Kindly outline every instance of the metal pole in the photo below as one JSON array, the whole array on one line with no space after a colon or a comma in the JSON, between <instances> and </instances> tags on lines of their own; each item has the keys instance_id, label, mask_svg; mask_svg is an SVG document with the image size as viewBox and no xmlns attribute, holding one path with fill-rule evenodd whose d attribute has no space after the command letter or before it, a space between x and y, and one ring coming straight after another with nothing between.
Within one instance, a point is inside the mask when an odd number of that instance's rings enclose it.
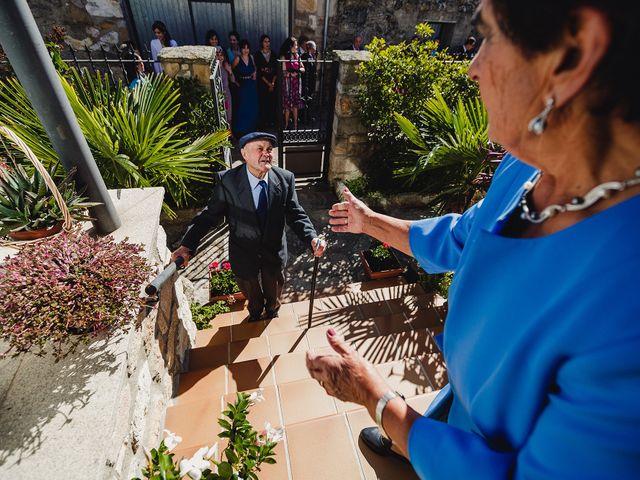
<instances>
[{"instance_id":1,"label":"metal pole","mask_svg":"<svg viewBox=\"0 0 640 480\"><path fill-rule=\"evenodd\" d=\"M8 56L12 66L51 141L56 152L67 171L77 166L77 182L80 187L86 187L85 193L92 202L100 202L101 205L90 208L90 215L95 218L94 226L102 233L110 233L120 227L120 220L83 134L64 91L26 0L4 0L0 13L0 41Z\"/></svg>"},{"instance_id":2,"label":"metal pole","mask_svg":"<svg viewBox=\"0 0 640 480\"><path fill-rule=\"evenodd\" d=\"M312 277L311 288L311 295L309 304L308 323L307 329L310 329L312 320L313 308L316 286L316 282L320 257L314 257L314 261Z\"/></svg>"}]
</instances>

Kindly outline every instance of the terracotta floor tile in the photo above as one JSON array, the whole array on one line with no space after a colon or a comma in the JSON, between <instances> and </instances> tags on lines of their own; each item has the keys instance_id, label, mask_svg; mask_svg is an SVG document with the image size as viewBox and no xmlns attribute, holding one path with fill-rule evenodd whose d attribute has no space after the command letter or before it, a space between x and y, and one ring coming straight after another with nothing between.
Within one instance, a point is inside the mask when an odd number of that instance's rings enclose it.
<instances>
[{"instance_id":1,"label":"terracotta floor tile","mask_svg":"<svg viewBox=\"0 0 640 480\"><path fill-rule=\"evenodd\" d=\"M398 299L393 299L387 300L387 304L392 314L397 314L402 313L406 310L404 298L400 298Z\"/></svg>"},{"instance_id":2,"label":"terracotta floor tile","mask_svg":"<svg viewBox=\"0 0 640 480\"><path fill-rule=\"evenodd\" d=\"M366 339L378 336L378 331L373 320L354 320L347 323L332 323L319 326L315 326L307 331L307 336L310 348L317 348L329 345L326 336L326 331L331 327L335 329L348 343L353 344L360 342Z\"/></svg>"},{"instance_id":3,"label":"terracotta floor tile","mask_svg":"<svg viewBox=\"0 0 640 480\"><path fill-rule=\"evenodd\" d=\"M302 330L306 325L306 319L301 319L291 311L290 313L282 313L282 308L278 317L265 321L266 328L265 328L264 334L269 335L275 335L275 334Z\"/></svg>"},{"instance_id":4,"label":"terracotta floor tile","mask_svg":"<svg viewBox=\"0 0 640 480\"><path fill-rule=\"evenodd\" d=\"M258 359L235 363L228 366L228 378L227 376L228 385L226 393L230 393L255 389L259 387L274 384L273 374L274 364L269 356Z\"/></svg>"},{"instance_id":5,"label":"terracotta floor tile","mask_svg":"<svg viewBox=\"0 0 640 480\"><path fill-rule=\"evenodd\" d=\"M244 322L231 326L231 339L233 342L251 339L252 338L260 337L264 332L267 324L263 321L249 322Z\"/></svg>"},{"instance_id":6,"label":"terracotta floor tile","mask_svg":"<svg viewBox=\"0 0 640 480\"><path fill-rule=\"evenodd\" d=\"M311 378L311 377L306 367L305 358L305 353L291 353L293 354L279 355L274 356L274 365L276 382L278 385L299 380Z\"/></svg>"},{"instance_id":7,"label":"terracotta floor tile","mask_svg":"<svg viewBox=\"0 0 640 480\"><path fill-rule=\"evenodd\" d=\"M229 362L228 351L228 344L223 345L214 345L196 348L191 349L189 353L189 370L192 371L200 369L209 369L216 368Z\"/></svg>"},{"instance_id":8,"label":"terracotta floor tile","mask_svg":"<svg viewBox=\"0 0 640 480\"><path fill-rule=\"evenodd\" d=\"M434 390L434 391L413 397L414 398L407 398L407 404L415 410L420 413L424 413L435 398L440 390Z\"/></svg>"},{"instance_id":9,"label":"terracotta floor tile","mask_svg":"<svg viewBox=\"0 0 640 480\"><path fill-rule=\"evenodd\" d=\"M437 347L433 339L429 337L429 342L420 358L420 360L427 375L434 389L442 389L448 382L448 377L446 365L442 354Z\"/></svg>"},{"instance_id":10,"label":"terracotta floor tile","mask_svg":"<svg viewBox=\"0 0 640 480\"><path fill-rule=\"evenodd\" d=\"M295 331L271 335L268 338L271 356L274 356L280 354L299 352L307 352L310 348L303 329Z\"/></svg>"},{"instance_id":11,"label":"terracotta floor tile","mask_svg":"<svg viewBox=\"0 0 640 480\"><path fill-rule=\"evenodd\" d=\"M333 400L315 380L311 379L306 379L279 385L281 404L285 426L311 419L333 414L337 412Z\"/></svg>"},{"instance_id":12,"label":"terracotta floor tile","mask_svg":"<svg viewBox=\"0 0 640 480\"><path fill-rule=\"evenodd\" d=\"M200 447L205 445L210 446L218 440L219 427L217 422L220 412L220 396L219 398L202 400L183 405L172 406L167 409L165 423L165 428L181 436L183 440L180 446L183 449L190 447Z\"/></svg>"},{"instance_id":13,"label":"terracotta floor tile","mask_svg":"<svg viewBox=\"0 0 640 480\"><path fill-rule=\"evenodd\" d=\"M281 420L276 388L272 385L267 385L263 387L264 401L257 402L249 408L249 413L247 417L257 432L261 432L264 428L264 424L267 420L274 427L280 426ZM237 397L236 393L229 393L223 397L223 407L226 408L227 403L234 403ZM257 389L250 389L245 393L253 393Z\"/></svg>"},{"instance_id":14,"label":"terracotta floor tile","mask_svg":"<svg viewBox=\"0 0 640 480\"><path fill-rule=\"evenodd\" d=\"M346 307L336 310L314 313L312 317L312 327L331 325L349 324L362 319L363 318L356 305L351 307ZM304 318L299 316L299 320L302 321L305 327L308 318L305 314Z\"/></svg>"},{"instance_id":15,"label":"terracotta floor tile","mask_svg":"<svg viewBox=\"0 0 640 480\"><path fill-rule=\"evenodd\" d=\"M367 447L359 438L360 431L366 427L375 426L375 422L371 418L366 409L361 409L346 414L349 426L350 432L355 443L366 480L374 480L378 479L383 480L417 480L419 479L410 465L394 458L381 456L376 454Z\"/></svg>"},{"instance_id":16,"label":"terracotta floor tile","mask_svg":"<svg viewBox=\"0 0 640 480\"><path fill-rule=\"evenodd\" d=\"M412 326L407 320L403 313L395 313L372 318L376 326L379 335L387 335L404 331L411 330Z\"/></svg>"},{"instance_id":17,"label":"terracotta floor tile","mask_svg":"<svg viewBox=\"0 0 640 480\"><path fill-rule=\"evenodd\" d=\"M225 365L212 370L201 370L180 374L178 392L176 398L176 404L184 404L209 398L213 399L218 398L226 392L226 378L227 374Z\"/></svg>"},{"instance_id":18,"label":"terracotta floor tile","mask_svg":"<svg viewBox=\"0 0 640 480\"><path fill-rule=\"evenodd\" d=\"M235 363L269 356L268 343L266 337L259 337L257 338L252 338L247 340L235 341L229 344L229 349L230 363Z\"/></svg>"},{"instance_id":19,"label":"terracotta floor tile","mask_svg":"<svg viewBox=\"0 0 640 480\"><path fill-rule=\"evenodd\" d=\"M361 480L361 472L347 425L342 414L289 426L286 430L292 476L293 480Z\"/></svg>"},{"instance_id":20,"label":"terracotta floor tile","mask_svg":"<svg viewBox=\"0 0 640 480\"><path fill-rule=\"evenodd\" d=\"M322 326L318 327L314 327L308 330L307 331L306 335L310 348L314 349L324 347L329 347L328 341L326 338L326 333L329 327L327 326Z\"/></svg>"},{"instance_id":21,"label":"terracotta floor tile","mask_svg":"<svg viewBox=\"0 0 640 480\"><path fill-rule=\"evenodd\" d=\"M202 347L214 345L222 345L230 342L231 338L231 326L214 326L211 328L197 331L196 338L195 347Z\"/></svg>"},{"instance_id":22,"label":"terracotta floor tile","mask_svg":"<svg viewBox=\"0 0 640 480\"><path fill-rule=\"evenodd\" d=\"M438 315L433 308L422 308L415 311L408 315L409 320L414 329L431 328L438 327L442 326Z\"/></svg>"},{"instance_id":23,"label":"terracotta floor tile","mask_svg":"<svg viewBox=\"0 0 640 480\"><path fill-rule=\"evenodd\" d=\"M418 356L426 350L426 346L430 337L425 329L407 331L380 337L367 338L354 344L354 347L366 358L370 361L377 364Z\"/></svg>"},{"instance_id":24,"label":"terracotta floor tile","mask_svg":"<svg viewBox=\"0 0 640 480\"><path fill-rule=\"evenodd\" d=\"M397 391L407 398L433 391L430 381L426 375L419 360L415 358L410 358L376 366L376 368L389 385L391 389Z\"/></svg>"},{"instance_id":25,"label":"terracotta floor tile","mask_svg":"<svg viewBox=\"0 0 640 480\"><path fill-rule=\"evenodd\" d=\"M345 402L340 400L336 398L334 398L334 402L335 402L338 413L347 412L357 410L363 408L363 406L352 402Z\"/></svg>"},{"instance_id":26,"label":"terracotta floor tile","mask_svg":"<svg viewBox=\"0 0 640 480\"><path fill-rule=\"evenodd\" d=\"M383 299L379 301L359 304L359 307L362 314L363 318L371 318L379 316L384 315L390 314L391 312L387 304Z\"/></svg>"},{"instance_id":27,"label":"terracotta floor tile","mask_svg":"<svg viewBox=\"0 0 640 480\"><path fill-rule=\"evenodd\" d=\"M312 348L312 351L318 355L337 355L337 354L333 348L329 346L324 346L322 347Z\"/></svg>"},{"instance_id":28,"label":"terracotta floor tile","mask_svg":"<svg viewBox=\"0 0 640 480\"><path fill-rule=\"evenodd\" d=\"M230 326L241 322L242 319L238 316L236 312L229 312L217 315L213 322L219 326Z\"/></svg>"}]
</instances>

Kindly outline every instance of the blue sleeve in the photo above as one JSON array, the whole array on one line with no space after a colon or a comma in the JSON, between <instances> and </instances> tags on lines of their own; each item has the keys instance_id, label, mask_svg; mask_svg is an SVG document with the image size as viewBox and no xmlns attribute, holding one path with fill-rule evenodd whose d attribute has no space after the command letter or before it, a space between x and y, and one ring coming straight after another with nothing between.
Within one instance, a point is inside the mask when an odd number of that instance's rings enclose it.
<instances>
[{"instance_id":1,"label":"blue sleeve","mask_svg":"<svg viewBox=\"0 0 640 480\"><path fill-rule=\"evenodd\" d=\"M512 452L500 452L490 449L485 440L480 436L474 433L467 432L442 422L425 417L421 417L414 422L409 434L408 444L409 456L412 466L422 479L444 479L453 480L457 479L492 480L508 478L516 455Z\"/></svg>"},{"instance_id":2,"label":"blue sleeve","mask_svg":"<svg viewBox=\"0 0 640 480\"><path fill-rule=\"evenodd\" d=\"M412 253L421 266L429 273L440 273L456 270L465 244L482 202L481 201L462 214L450 214L435 218L426 219L413 222L409 231L409 242Z\"/></svg>"},{"instance_id":3,"label":"blue sleeve","mask_svg":"<svg viewBox=\"0 0 640 480\"><path fill-rule=\"evenodd\" d=\"M610 478L629 480L637 478L640 465L638 434L640 423L638 408L640 367L638 361L628 361L637 357L638 338L632 337L593 351L586 352L568 360L559 370L557 380L559 386L549 392L547 401L524 444L509 452L500 452L492 449L484 438L475 433L464 431L448 424L424 417L417 419L409 433L408 448L412 465L421 478L454 480L459 479L488 480L542 478L548 479L591 480Z\"/></svg>"}]
</instances>

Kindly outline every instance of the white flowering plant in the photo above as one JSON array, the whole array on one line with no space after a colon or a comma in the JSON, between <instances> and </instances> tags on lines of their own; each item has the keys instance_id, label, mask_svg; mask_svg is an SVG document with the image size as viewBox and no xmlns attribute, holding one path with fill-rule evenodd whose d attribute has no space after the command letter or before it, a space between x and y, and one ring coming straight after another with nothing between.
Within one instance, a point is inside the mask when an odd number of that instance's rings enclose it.
<instances>
[{"instance_id":1,"label":"white flowering plant","mask_svg":"<svg viewBox=\"0 0 640 480\"><path fill-rule=\"evenodd\" d=\"M190 458L184 458L177 465L174 461L172 450L182 441L181 437L167 430L164 431L166 435L157 449L145 450L148 465L141 470L145 479L152 480L178 480L186 476L193 480L258 480L257 474L262 463L272 464L276 463L274 449L278 442L283 440L285 431L282 427L274 428L266 421L264 431L258 433L247 419L249 407L264 400L263 390L260 389L250 394L238 392L235 404L229 403L218 422L224 430L217 436L230 439L223 455L227 460L218 459L218 443L211 447L203 446Z\"/></svg>"}]
</instances>

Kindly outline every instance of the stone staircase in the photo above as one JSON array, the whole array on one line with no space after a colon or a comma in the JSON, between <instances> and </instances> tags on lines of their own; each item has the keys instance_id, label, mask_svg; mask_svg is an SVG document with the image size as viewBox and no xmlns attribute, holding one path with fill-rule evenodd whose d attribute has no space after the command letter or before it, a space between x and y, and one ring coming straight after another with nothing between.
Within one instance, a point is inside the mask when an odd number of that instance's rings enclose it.
<instances>
[{"instance_id":1,"label":"stone staircase","mask_svg":"<svg viewBox=\"0 0 640 480\"><path fill-rule=\"evenodd\" d=\"M215 317L213 328L197 332L196 347L190 351L190 370L181 375L177 393L166 413L165 427L183 437L175 458L190 457L199 447L220 441L217 421L226 403L235 401L235 392L264 388L265 401L254 404L248 418L259 432L266 421L285 426L285 440L276 447L276 465L264 465L259 475L260 480L395 479L417 478L409 465L396 460L377 457L358 441L360 429L374 424L365 409L356 404L346 403L328 396L306 370L304 358L306 350L332 354L324 334L331 325L366 358L373 362L392 387L403 394L415 409L424 410L433 396L433 392L446 384L447 376L443 359L432 337L442 330L445 305L443 299L434 294L426 294L418 284L406 284L401 278L350 284L332 295L315 299L312 328L307 328L308 300L284 304L277 319L247 324L247 311L239 310Z\"/></svg>"}]
</instances>

